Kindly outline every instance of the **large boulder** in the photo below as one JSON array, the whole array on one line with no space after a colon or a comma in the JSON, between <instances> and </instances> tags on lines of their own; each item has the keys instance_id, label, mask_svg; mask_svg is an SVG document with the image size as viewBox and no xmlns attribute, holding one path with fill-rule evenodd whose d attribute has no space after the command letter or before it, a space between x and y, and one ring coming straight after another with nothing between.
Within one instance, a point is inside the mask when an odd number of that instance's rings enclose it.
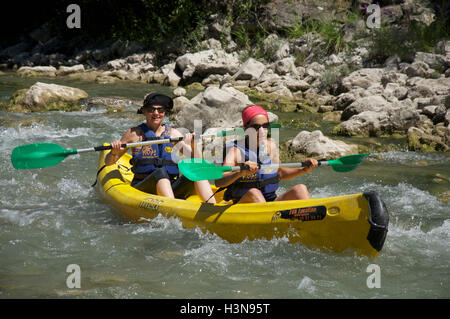
<instances>
[{"instance_id":1,"label":"large boulder","mask_svg":"<svg viewBox=\"0 0 450 319\"><path fill-rule=\"evenodd\" d=\"M372 136L381 136L387 134L391 134L398 133L402 134L406 133L409 128L417 124L420 119L420 111L410 108L405 107L401 108L393 108L382 110L373 110L365 111L353 116L348 120L341 123L336 126L333 131L335 134L347 136L363 136L367 137Z\"/></svg>"},{"instance_id":2,"label":"large boulder","mask_svg":"<svg viewBox=\"0 0 450 319\"><path fill-rule=\"evenodd\" d=\"M211 74L219 74L223 75L227 73L232 74L236 73L239 69L240 63L237 53L231 53L229 54L222 50L212 49L193 53L188 53L177 58L176 61L176 70L181 76L183 81L187 83L197 80L201 80Z\"/></svg>"},{"instance_id":3,"label":"large boulder","mask_svg":"<svg viewBox=\"0 0 450 319\"><path fill-rule=\"evenodd\" d=\"M69 66L71 67L65 66L60 66L57 72L56 73L57 76L63 76L76 73L81 73L85 72L85 69L83 65L81 64L77 64L79 65Z\"/></svg>"},{"instance_id":4,"label":"large boulder","mask_svg":"<svg viewBox=\"0 0 450 319\"><path fill-rule=\"evenodd\" d=\"M425 63L431 67L433 69L444 71L448 68L450 67L450 57L446 57L445 55L436 54L432 53L418 52L415 55L415 62L419 61Z\"/></svg>"},{"instance_id":5,"label":"large boulder","mask_svg":"<svg viewBox=\"0 0 450 319\"><path fill-rule=\"evenodd\" d=\"M237 80L258 80L262 74L264 72L265 68L264 64L252 58L249 58L240 68L238 72L234 75L232 76Z\"/></svg>"},{"instance_id":6,"label":"large boulder","mask_svg":"<svg viewBox=\"0 0 450 319\"><path fill-rule=\"evenodd\" d=\"M353 116L360 113L367 111L373 111L377 112L385 109L389 106L389 102L381 96L376 95L374 96L362 97L357 99L344 109L342 115L341 120L345 121L349 119Z\"/></svg>"},{"instance_id":7,"label":"large boulder","mask_svg":"<svg viewBox=\"0 0 450 319\"><path fill-rule=\"evenodd\" d=\"M423 97L428 97L436 95L446 95L450 94L450 78L444 77L440 77L436 79L422 78L418 77L414 77L407 80L407 85L410 86L408 96L412 98Z\"/></svg>"},{"instance_id":8,"label":"large boulder","mask_svg":"<svg viewBox=\"0 0 450 319\"><path fill-rule=\"evenodd\" d=\"M198 94L179 109L174 119L177 127L182 127L192 131L194 128L194 120L201 120L203 131L207 128L217 128L222 129L238 127L242 127L241 111L247 106L253 104L249 99L247 95L229 86L220 88L216 86L209 86L202 92ZM269 121L277 121L277 116L269 112Z\"/></svg>"},{"instance_id":9,"label":"large boulder","mask_svg":"<svg viewBox=\"0 0 450 319\"><path fill-rule=\"evenodd\" d=\"M82 109L81 100L85 99L89 96L85 91L75 88L53 84L49 84L38 82L28 89L17 90L10 98L9 102L4 102L1 106L1 108L11 112L22 112L26 113L31 112L57 110L72 111Z\"/></svg>"},{"instance_id":10,"label":"large boulder","mask_svg":"<svg viewBox=\"0 0 450 319\"><path fill-rule=\"evenodd\" d=\"M358 153L358 146L353 144L346 144L345 142L337 140L333 140L323 135L321 131L317 130L312 132L306 131L302 131L291 141L290 150L296 153L302 153L309 157L314 157L314 158L330 160L343 156Z\"/></svg>"},{"instance_id":11,"label":"large boulder","mask_svg":"<svg viewBox=\"0 0 450 319\"><path fill-rule=\"evenodd\" d=\"M52 77L56 76L57 70L55 67L51 66L41 66L31 67L23 66L17 70L17 74L21 76L28 77Z\"/></svg>"},{"instance_id":12,"label":"large boulder","mask_svg":"<svg viewBox=\"0 0 450 319\"><path fill-rule=\"evenodd\" d=\"M409 77L416 77L431 78L434 76L435 70L431 69L430 68L428 64L422 61L415 61L409 66L405 68L405 74Z\"/></svg>"},{"instance_id":13,"label":"large boulder","mask_svg":"<svg viewBox=\"0 0 450 319\"><path fill-rule=\"evenodd\" d=\"M342 79L341 88L340 88L342 92L347 92L352 90L356 88L360 88L367 89L374 85L380 84L382 77L384 73L384 69L378 68L365 68L353 72L346 77Z\"/></svg>"},{"instance_id":14,"label":"large boulder","mask_svg":"<svg viewBox=\"0 0 450 319\"><path fill-rule=\"evenodd\" d=\"M410 127L407 132L408 145L408 149L412 151L418 151L427 152L440 151L447 152L450 148L450 142L448 138L450 136L448 133L446 136L442 137L437 134L436 130L428 131L421 128L415 127Z\"/></svg>"},{"instance_id":15,"label":"large boulder","mask_svg":"<svg viewBox=\"0 0 450 319\"><path fill-rule=\"evenodd\" d=\"M241 114L242 109L247 106L252 104L247 95L231 87L227 87L219 88L215 86L208 86L205 91L200 93L183 106L176 116L175 121L177 126L186 128L192 131L194 127L194 120L201 120L203 128L215 127L228 128L234 127L242 125Z\"/></svg>"}]
</instances>

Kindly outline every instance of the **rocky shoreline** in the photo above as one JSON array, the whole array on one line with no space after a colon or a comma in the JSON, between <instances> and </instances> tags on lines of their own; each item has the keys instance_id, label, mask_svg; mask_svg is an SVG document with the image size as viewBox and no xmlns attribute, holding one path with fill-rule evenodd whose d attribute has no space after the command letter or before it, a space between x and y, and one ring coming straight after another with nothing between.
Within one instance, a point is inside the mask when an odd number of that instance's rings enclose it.
<instances>
[{"instance_id":1,"label":"rocky shoreline","mask_svg":"<svg viewBox=\"0 0 450 319\"><path fill-rule=\"evenodd\" d=\"M228 39L226 47L217 39L211 38L200 43L201 50L180 55L169 55L165 64L158 66L155 53L144 50L139 44L126 41L116 41L106 48L85 50L70 58L57 53L47 55L22 43L2 50L0 54L5 62L2 69L14 70L19 76L36 77L67 77L105 84L121 80L155 83L174 88L175 107L172 119L176 125L193 130L193 119L202 119L204 127L224 128L240 125L239 111L248 104L257 102L271 110L286 112L321 112L324 118L338 123L331 132L336 136L364 137L403 136L408 140L408 150L447 152L450 148L450 40L442 40L429 52L416 52L414 56L404 60L395 55L390 57L380 64L374 64L370 56L368 47L363 43L353 48L317 59L317 51L326 45L325 40L313 32L292 40L285 39L274 33L267 36L260 47L270 59L261 61L251 57L243 58L247 52L236 47L228 30L216 27L216 32ZM59 94L46 104L35 95L53 91L37 82L29 91L35 92L34 98L30 92L16 92L9 101L2 104L1 109L14 112L23 112L56 109L61 108L65 110L76 109L87 96L70 93ZM309 151L298 143L298 139L314 139L338 148L333 141L316 132L300 132L297 139L290 141L286 151L297 153L307 153L324 158L336 156L333 152L322 153ZM203 91L190 100L184 96L183 88L195 88ZM348 146L337 155L342 155L355 152L355 147ZM33 36L40 42L45 36L36 31ZM298 62L299 51L306 58ZM64 94L72 96L67 99Z\"/></svg>"}]
</instances>

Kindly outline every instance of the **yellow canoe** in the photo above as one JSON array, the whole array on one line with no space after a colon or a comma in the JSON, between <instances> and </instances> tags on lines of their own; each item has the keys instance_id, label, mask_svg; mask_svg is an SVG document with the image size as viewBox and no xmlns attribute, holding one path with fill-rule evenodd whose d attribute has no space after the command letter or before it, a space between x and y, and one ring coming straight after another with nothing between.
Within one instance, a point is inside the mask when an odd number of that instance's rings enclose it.
<instances>
[{"instance_id":1,"label":"yellow canoe","mask_svg":"<svg viewBox=\"0 0 450 319\"><path fill-rule=\"evenodd\" d=\"M167 217L177 216L185 229L198 227L204 232L209 231L232 243L238 243L244 240L267 239L286 237L291 243L300 242L310 247L337 253L348 251L361 255L375 257L382 248L386 237L389 220L389 216L385 205L376 192L371 192L317 199L231 205L223 200L223 191L216 194L217 205L203 203L197 195L190 196L187 200L168 198L142 192L130 186L133 175L131 171L130 154L125 154L115 165L105 166L104 159L108 151L102 151L99 156L97 186L100 196L108 203L127 218L136 222L148 222L160 214Z\"/></svg>"}]
</instances>

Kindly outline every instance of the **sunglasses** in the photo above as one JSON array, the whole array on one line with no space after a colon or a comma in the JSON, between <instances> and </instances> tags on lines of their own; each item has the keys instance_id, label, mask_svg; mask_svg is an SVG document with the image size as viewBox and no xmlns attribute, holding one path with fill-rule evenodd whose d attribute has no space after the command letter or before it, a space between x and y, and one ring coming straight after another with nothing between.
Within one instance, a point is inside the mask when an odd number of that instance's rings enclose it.
<instances>
[{"instance_id":1,"label":"sunglasses","mask_svg":"<svg viewBox=\"0 0 450 319\"><path fill-rule=\"evenodd\" d=\"M265 129L269 129L270 125L270 124L268 121L267 123L261 124L255 124L247 126L250 128L250 127L255 129L256 131L260 129L261 128Z\"/></svg>"},{"instance_id":2,"label":"sunglasses","mask_svg":"<svg viewBox=\"0 0 450 319\"><path fill-rule=\"evenodd\" d=\"M152 113L156 110L159 112L157 113L163 113L167 112L167 109L164 107L145 106L144 108L149 112Z\"/></svg>"}]
</instances>

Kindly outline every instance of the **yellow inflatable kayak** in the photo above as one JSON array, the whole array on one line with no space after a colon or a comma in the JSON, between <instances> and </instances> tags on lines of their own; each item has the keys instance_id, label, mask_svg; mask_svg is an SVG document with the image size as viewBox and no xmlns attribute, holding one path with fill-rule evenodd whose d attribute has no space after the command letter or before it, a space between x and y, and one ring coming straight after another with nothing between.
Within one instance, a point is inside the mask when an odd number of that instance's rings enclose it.
<instances>
[{"instance_id":1,"label":"yellow inflatable kayak","mask_svg":"<svg viewBox=\"0 0 450 319\"><path fill-rule=\"evenodd\" d=\"M223 201L223 191L216 194L217 205L203 203L197 195L190 196L185 200L168 198L142 192L130 186L133 175L131 171L130 154L125 154L115 165L105 166L104 159L108 151L101 151L99 157L97 183L98 190L101 197L127 218L136 222L149 222L159 214L168 217L174 216L180 219L184 228L199 228L204 232L209 231L232 243L238 243L244 240L267 239L286 237L291 243L300 242L310 247L338 253L348 251L361 255L375 257L382 248L387 234L389 216L385 205L376 192L304 200L232 205Z\"/></svg>"}]
</instances>

